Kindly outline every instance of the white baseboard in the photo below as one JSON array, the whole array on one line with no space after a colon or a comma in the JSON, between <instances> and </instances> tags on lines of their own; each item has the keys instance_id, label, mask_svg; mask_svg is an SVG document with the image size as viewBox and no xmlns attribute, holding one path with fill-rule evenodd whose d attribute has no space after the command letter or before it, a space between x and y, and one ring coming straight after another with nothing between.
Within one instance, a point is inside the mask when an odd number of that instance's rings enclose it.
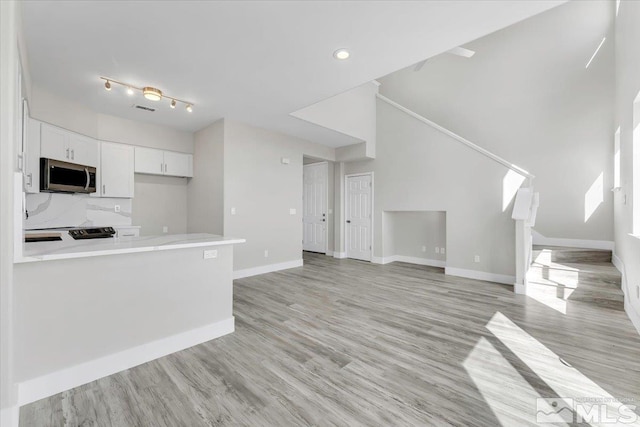
<instances>
[{"instance_id":1,"label":"white baseboard","mask_svg":"<svg viewBox=\"0 0 640 427\"><path fill-rule=\"evenodd\" d=\"M527 295L526 285L517 283L514 283L514 292L517 294Z\"/></svg>"},{"instance_id":2,"label":"white baseboard","mask_svg":"<svg viewBox=\"0 0 640 427\"><path fill-rule=\"evenodd\" d=\"M295 268L303 266L303 259L297 260L280 263L272 264L234 271L233 274L233 279L240 279L244 278L288 269Z\"/></svg>"},{"instance_id":3,"label":"white baseboard","mask_svg":"<svg viewBox=\"0 0 640 427\"><path fill-rule=\"evenodd\" d=\"M515 276L505 275L465 269L450 267L445 267L445 274L454 276L499 283L510 285L514 285L516 281Z\"/></svg>"},{"instance_id":4,"label":"white baseboard","mask_svg":"<svg viewBox=\"0 0 640 427\"><path fill-rule=\"evenodd\" d=\"M19 427L19 406L15 404L15 406L4 408L0 410L0 427Z\"/></svg>"},{"instance_id":5,"label":"white baseboard","mask_svg":"<svg viewBox=\"0 0 640 427\"><path fill-rule=\"evenodd\" d=\"M444 268L446 265L446 261L429 259L399 255L394 255L387 257L372 257L372 263L381 264L387 264L393 262L401 262L429 266Z\"/></svg>"},{"instance_id":6,"label":"white baseboard","mask_svg":"<svg viewBox=\"0 0 640 427\"><path fill-rule=\"evenodd\" d=\"M609 250L613 251L615 247L615 243L613 241L597 240L572 239L560 238L554 238L546 237L534 230L532 230L533 245L554 246L558 246L576 248L590 249Z\"/></svg>"},{"instance_id":7,"label":"white baseboard","mask_svg":"<svg viewBox=\"0 0 640 427\"><path fill-rule=\"evenodd\" d=\"M640 315L631 305L628 298L625 297L624 301L624 305L625 311L631 322L639 334L640 334Z\"/></svg>"},{"instance_id":8,"label":"white baseboard","mask_svg":"<svg viewBox=\"0 0 640 427\"><path fill-rule=\"evenodd\" d=\"M18 404L21 406L61 392L113 374L176 352L231 333L235 330L234 316L227 319L208 325L145 344L110 355L25 381L18 385Z\"/></svg>"},{"instance_id":9,"label":"white baseboard","mask_svg":"<svg viewBox=\"0 0 640 427\"><path fill-rule=\"evenodd\" d=\"M324 254L327 256L332 257L334 256L334 252L332 251L328 251Z\"/></svg>"},{"instance_id":10,"label":"white baseboard","mask_svg":"<svg viewBox=\"0 0 640 427\"><path fill-rule=\"evenodd\" d=\"M333 257L339 259L345 259L347 257L346 252L335 252L334 250L333 255Z\"/></svg>"}]
</instances>

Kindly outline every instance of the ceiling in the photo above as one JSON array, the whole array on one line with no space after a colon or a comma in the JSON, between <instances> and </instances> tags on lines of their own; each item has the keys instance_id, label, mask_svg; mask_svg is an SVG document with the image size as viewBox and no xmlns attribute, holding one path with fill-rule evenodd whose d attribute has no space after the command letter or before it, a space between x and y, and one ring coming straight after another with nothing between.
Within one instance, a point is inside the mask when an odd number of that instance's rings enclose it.
<instances>
[{"instance_id":1,"label":"ceiling","mask_svg":"<svg viewBox=\"0 0 640 427\"><path fill-rule=\"evenodd\" d=\"M182 130L196 131L223 117L286 133L329 146L341 146L359 142L353 138L292 117L289 113L478 38L560 4L565 0L535 1L472 1L233 1L225 2L203 1L23 1L23 22L31 77L35 85L81 103L98 112L131 119L166 125ZM123 88L116 86L110 93L104 90L99 75L141 86L154 86L171 96L194 102L194 111L190 115L183 108L169 109L167 100L157 103L144 100L141 95L127 96ZM345 61L334 60L332 53L339 47L347 47L353 56ZM130 108L135 103L156 107L158 111L150 113Z\"/></svg>"}]
</instances>

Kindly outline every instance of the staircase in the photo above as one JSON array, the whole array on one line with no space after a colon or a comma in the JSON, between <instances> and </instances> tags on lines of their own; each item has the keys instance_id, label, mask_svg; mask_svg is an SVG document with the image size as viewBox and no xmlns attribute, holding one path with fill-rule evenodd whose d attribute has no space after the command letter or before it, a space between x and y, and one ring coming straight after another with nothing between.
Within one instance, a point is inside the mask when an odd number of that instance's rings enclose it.
<instances>
[{"instance_id":1,"label":"staircase","mask_svg":"<svg viewBox=\"0 0 640 427\"><path fill-rule=\"evenodd\" d=\"M534 246L531 266L527 274L527 295L560 311L566 312L567 306L574 303L581 304L587 304L614 310L624 310L623 293L621 289L621 275L611 262L612 255L611 251L547 246Z\"/></svg>"}]
</instances>

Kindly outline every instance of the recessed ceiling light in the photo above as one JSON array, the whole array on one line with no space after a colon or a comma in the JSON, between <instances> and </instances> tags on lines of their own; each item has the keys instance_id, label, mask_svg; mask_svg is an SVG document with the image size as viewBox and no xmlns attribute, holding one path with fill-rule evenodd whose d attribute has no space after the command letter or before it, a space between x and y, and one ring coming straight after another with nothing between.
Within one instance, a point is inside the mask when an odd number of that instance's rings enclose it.
<instances>
[{"instance_id":1,"label":"recessed ceiling light","mask_svg":"<svg viewBox=\"0 0 640 427\"><path fill-rule=\"evenodd\" d=\"M134 93L134 91L131 87L127 87L127 91L126 91L129 96L132 96Z\"/></svg>"},{"instance_id":2,"label":"recessed ceiling light","mask_svg":"<svg viewBox=\"0 0 640 427\"><path fill-rule=\"evenodd\" d=\"M190 113L193 111L192 107L193 106L189 104L189 105L186 106L186 111Z\"/></svg>"},{"instance_id":3,"label":"recessed ceiling light","mask_svg":"<svg viewBox=\"0 0 640 427\"><path fill-rule=\"evenodd\" d=\"M350 52L345 48L340 48L333 53L334 58L341 60L344 60L349 58L350 54Z\"/></svg>"}]
</instances>

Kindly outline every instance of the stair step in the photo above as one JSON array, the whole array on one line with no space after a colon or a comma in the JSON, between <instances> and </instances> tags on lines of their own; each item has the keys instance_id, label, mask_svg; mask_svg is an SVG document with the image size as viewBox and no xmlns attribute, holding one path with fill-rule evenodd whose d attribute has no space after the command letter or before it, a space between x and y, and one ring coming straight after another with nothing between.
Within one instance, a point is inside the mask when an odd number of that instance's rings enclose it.
<instances>
[{"instance_id":1,"label":"stair step","mask_svg":"<svg viewBox=\"0 0 640 427\"><path fill-rule=\"evenodd\" d=\"M624 310L624 297L621 287L621 273L611 264L612 252L604 250L542 246L535 246L532 255L532 263L527 274L527 294L539 300L561 305L570 303L589 304L604 308L619 310Z\"/></svg>"},{"instance_id":2,"label":"stair step","mask_svg":"<svg viewBox=\"0 0 640 427\"><path fill-rule=\"evenodd\" d=\"M559 286L552 286L545 284L530 282L527 285L527 294L532 297L537 299L552 300L563 300L573 302L588 303L599 307L617 310L624 310L624 298L622 292L615 292L602 289L587 288L583 287L573 288L566 288Z\"/></svg>"},{"instance_id":3,"label":"stair step","mask_svg":"<svg viewBox=\"0 0 640 427\"><path fill-rule=\"evenodd\" d=\"M535 260L540 257L547 258L552 262L596 263L610 263L612 259L612 252L608 250L587 249L545 246L534 246L533 251L533 259Z\"/></svg>"},{"instance_id":4,"label":"stair step","mask_svg":"<svg viewBox=\"0 0 640 427\"><path fill-rule=\"evenodd\" d=\"M621 290L621 275L613 266L605 268L587 270L578 268L554 268L547 266L533 264L530 268L527 274L528 281L537 281L549 284L558 284L574 288L580 286L602 287L617 290Z\"/></svg>"}]
</instances>

